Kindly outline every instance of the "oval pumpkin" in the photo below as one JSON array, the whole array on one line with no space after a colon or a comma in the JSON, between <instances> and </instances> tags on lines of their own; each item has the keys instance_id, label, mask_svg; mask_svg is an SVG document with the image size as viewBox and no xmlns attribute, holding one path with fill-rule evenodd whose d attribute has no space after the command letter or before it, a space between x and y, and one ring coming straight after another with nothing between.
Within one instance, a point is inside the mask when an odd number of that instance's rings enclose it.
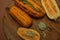
<instances>
[{"instance_id":1,"label":"oval pumpkin","mask_svg":"<svg viewBox=\"0 0 60 40\"><path fill-rule=\"evenodd\" d=\"M9 8L9 13L20 25L24 27L28 27L32 24L32 20L29 15L28 15L23 11L19 8L14 5Z\"/></svg>"},{"instance_id":2,"label":"oval pumpkin","mask_svg":"<svg viewBox=\"0 0 60 40\"><path fill-rule=\"evenodd\" d=\"M17 34L25 40L40 40L40 34L36 31L32 29L22 28L18 28L17 33Z\"/></svg>"},{"instance_id":3,"label":"oval pumpkin","mask_svg":"<svg viewBox=\"0 0 60 40\"><path fill-rule=\"evenodd\" d=\"M56 2L56 0L41 0L41 2L46 12L47 16L51 19L56 20L59 16L60 18L60 12L58 6Z\"/></svg>"},{"instance_id":4,"label":"oval pumpkin","mask_svg":"<svg viewBox=\"0 0 60 40\"><path fill-rule=\"evenodd\" d=\"M44 16L45 12L45 10L41 7L31 0L14 0L16 5L19 7L22 6L26 8L28 10L23 9L27 12L27 14L31 15L36 18L40 18L40 17Z\"/></svg>"}]
</instances>

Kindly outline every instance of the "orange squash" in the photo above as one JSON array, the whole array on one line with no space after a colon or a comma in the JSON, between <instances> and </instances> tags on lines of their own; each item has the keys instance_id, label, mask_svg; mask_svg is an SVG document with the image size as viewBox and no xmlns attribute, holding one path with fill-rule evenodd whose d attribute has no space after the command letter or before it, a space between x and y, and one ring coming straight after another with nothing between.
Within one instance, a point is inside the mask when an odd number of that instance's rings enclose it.
<instances>
[{"instance_id":1,"label":"orange squash","mask_svg":"<svg viewBox=\"0 0 60 40\"><path fill-rule=\"evenodd\" d=\"M25 40L40 40L40 34L36 31L32 29L22 28L18 28L17 33L17 34Z\"/></svg>"},{"instance_id":2,"label":"orange squash","mask_svg":"<svg viewBox=\"0 0 60 40\"><path fill-rule=\"evenodd\" d=\"M29 27L32 23L32 19L23 11L19 8L14 5L9 8L9 13L20 25L24 27Z\"/></svg>"},{"instance_id":3,"label":"orange squash","mask_svg":"<svg viewBox=\"0 0 60 40\"><path fill-rule=\"evenodd\" d=\"M36 18L40 18L40 17L44 16L45 12L45 10L41 7L31 0L14 0L16 5L19 7L22 6L26 8L28 10L23 9L27 12L27 14L31 15ZM30 12L32 13L29 13Z\"/></svg>"}]
</instances>

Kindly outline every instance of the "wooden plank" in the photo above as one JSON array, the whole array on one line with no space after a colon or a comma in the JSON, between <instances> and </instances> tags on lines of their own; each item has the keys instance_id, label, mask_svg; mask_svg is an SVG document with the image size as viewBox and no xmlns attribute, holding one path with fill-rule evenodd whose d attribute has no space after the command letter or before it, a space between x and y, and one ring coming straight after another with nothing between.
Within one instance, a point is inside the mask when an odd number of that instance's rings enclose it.
<instances>
[{"instance_id":1,"label":"wooden plank","mask_svg":"<svg viewBox=\"0 0 60 40\"><path fill-rule=\"evenodd\" d=\"M3 26L4 25L3 29L4 27L4 31L6 35L6 36L8 39L9 40L22 40L17 34L16 32L18 27L15 23L14 25L14 22L11 17L6 14L4 17L4 19L3 24L4 22Z\"/></svg>"},{"instance_id":2,"label":"wooden plank","mask_svg":"<svg viewBox=\"0 0 60 40\"><path fill-rule=\"evenodd\" d=\"M60 34L59 34L60 31L56 27L57 31L54 29L55 26L51 26L55 24L52 24L50 22L54 23L48 19L48 20L46 16L43 18L42 19L33 19L33 23L30 28L35 30L38 31L41 34L41 40L57 40L57 39L60 39ZM22 27L9 14L5 14L3 23L4 23L4 30L7 37L8 39L8 40L24 40L17 35L16 31L17 31L17 28ZM41 21L47 24L47 27L50 27L52 30L50 31L49 30L43 31L46 32L46 37L44 38L42 37L42 31L41 30L39 30L38 26L39 22L41 22ZM58 31L58 32L57 32Z\"/></svg>"}]
</instances>

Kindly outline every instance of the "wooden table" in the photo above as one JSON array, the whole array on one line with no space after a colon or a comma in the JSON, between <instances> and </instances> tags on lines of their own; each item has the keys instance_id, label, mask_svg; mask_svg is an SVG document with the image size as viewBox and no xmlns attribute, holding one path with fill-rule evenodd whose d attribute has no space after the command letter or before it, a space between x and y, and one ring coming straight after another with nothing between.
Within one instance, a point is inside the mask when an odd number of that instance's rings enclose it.
<instances>
[{"instance_id":1,"label":"wooden table","mask_svg":"<svg viewBox=\"0 0 60 40\"><path fill-rule=\"evenodd\" d=\"M0 0L0 40L7 40L7 39L4 34L3 28L2 19L4 15L6 12L5 8L8 6L11 1L12 0ZM46 20L50 22L48 23L52 23L52 26L55 26L60 32L60 24L55 23L54 24L52 20L51 22L48 18L44 17L45 18L41 20L47 19ZM57 0L58 5L60 8L60 0ZM54 32L50 32L52 33L51 36L54 38L54 36L55 34L54 33ZM47 40L49 39L51 38L47 38ZM39 21L38 19L37 23ZM60 39L60 36L59 37ZM52 34L53 34L54 35L53 35Z\"/></svg>"}]
</instances>

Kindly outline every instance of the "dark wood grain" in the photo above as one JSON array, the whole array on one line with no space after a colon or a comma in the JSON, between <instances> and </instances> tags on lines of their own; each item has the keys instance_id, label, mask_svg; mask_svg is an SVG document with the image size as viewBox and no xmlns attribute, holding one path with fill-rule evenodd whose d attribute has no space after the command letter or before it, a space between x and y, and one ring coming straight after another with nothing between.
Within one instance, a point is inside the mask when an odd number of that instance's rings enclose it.
<instances>
[{"instance_id":1,"label":"dark wood grain","mask_svg":"<svg viewBox=\"0 0 60 40\"><path fill-rule=\"evenodd\" d=\"M18 37L17 32L16 34L17 30L17 28L20 26L13 20L12 20L11 16L6 14L3 18L3 29L6 36L8 40L18 40L22 38Z\"/></svg>"},{"instance_id":2,"label":"dark wood grain","mask_svg":"<svg viewBox=\"0 0 60 40\"><path fill-rule=\"evenodd\" d=\"M60 32L60 28L59 29L56 27L60 27L59 26L56 26L57 24L60 25L60 23L57 23L48 19L47 16L43 16L45 17L41 19L33 19L33 23L30 28L35 30L39 32L41 36L41 40L56 40L60 39ZM21 27L8 13L6 13L3 18L3 24L4 32L8 40L21 40L23 39L16 34L18 33L16 33L18 28ZM42 32L43 31L39 30L38 25L39 21L40 23L41 21L47 24L47 28L48 26L51 30L50 31L48 30L44 31L46 32L46 37L44 39L42 36Z\"/></svg>"},{"instance_id":3,"label":"dark wood grain","mask_svg":"<svg viewBox=\"0 0 60 40\"><path fill-rule=\"evenodd\" d=\"M47 16L45 16L41 19L36 20L38 19L33 19L34 21L33 20L33 25L30 27L36 30L40 33L40 30L38 28L38 26L37 26L40 21L42 21L46 23L51 29L52 27L52 31L46 31L47 35L45 39L43 39L41 35L41 38L43 40L47 39L45 40L60 40L60 23L57 23L48 19ZM0 40L7 40L6 35L4 34L3 25L3 21L2 23L3 16L7 13L5 9L9 4L10 6L11 0L0 0L0 4L1 2L0 7ZM60 9L60 0L57 0L57 2ZM14 24L15 24L15 23L14 22ZM11 25L11 24L10 23L10 25ZM17 26L17 25L16 24L16 26ZM10 27L10 26L9 25L9 27ZM12 27L12 29L13 29L13 28Z\"/></svg>"}]
</instances>

